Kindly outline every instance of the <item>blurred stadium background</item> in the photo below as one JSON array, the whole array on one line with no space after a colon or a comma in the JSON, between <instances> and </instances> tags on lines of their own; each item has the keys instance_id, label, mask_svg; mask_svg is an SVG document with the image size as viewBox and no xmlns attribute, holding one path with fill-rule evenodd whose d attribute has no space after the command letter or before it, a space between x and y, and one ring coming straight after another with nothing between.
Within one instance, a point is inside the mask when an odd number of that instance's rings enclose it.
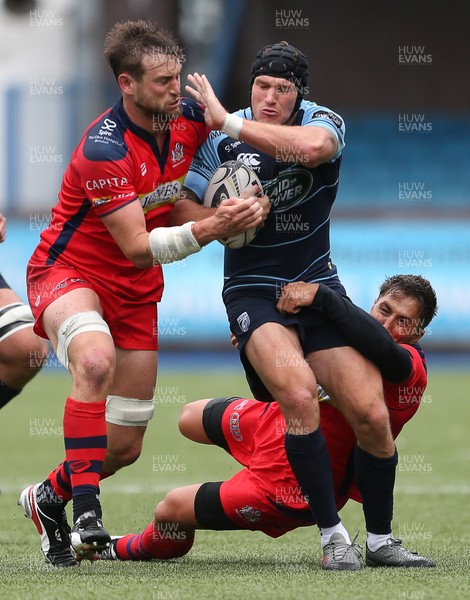
<instances>
[{"instance_id":1,"label":"blurred stadium background","mask_svg":"<svg viewBox=\"0 0 470 600\"><path fill-rule=\"evenodd\" d=\"M116 20L150 17L177 34L186 52L182 83L192 71L206 72L227 109L234 110L248 104L248 80L252 58L261 45L285 39L302 49L310 59L309 98L338 111L346 121L347 132L341 183L332 219L332 255L352 299L366 309L373 301L378 285L386 275L409 272L422 274L432 282L438 294L440 310L423 344L427 350L453 354L470 351L470 119L467 36L468 9L465 1L452 2L452 10L445 10L438 1L378 3L366 0L359 4L343 2L329 6L302 0L291 3L268 0L72 0L0 0L0 138L3 150L0 154L0 209L8 218L7 240L0 248L0 270L12 287L25 299L25 265L48 221L68 159L88 123L116 100L119 92L101 54L104 34ZM229 347L225 314L220 297L222 278L222 247L214 243L197 256L166 267L166 294L160 308L161 350L218 350Z\"/></svg>"}]
</instances>

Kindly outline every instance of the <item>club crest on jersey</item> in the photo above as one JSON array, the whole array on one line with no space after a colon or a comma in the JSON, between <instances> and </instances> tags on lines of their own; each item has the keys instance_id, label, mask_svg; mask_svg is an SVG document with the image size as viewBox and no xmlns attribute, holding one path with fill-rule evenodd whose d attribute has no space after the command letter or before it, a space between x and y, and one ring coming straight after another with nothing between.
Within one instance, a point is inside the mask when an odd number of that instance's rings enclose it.
<instances>
[{"instance_id":1,"label":"club crest on jersey","mask_svg":"<svg viewBox=\"0 0 470 600\"><path fill-rule=\"evenodd\" d=\"M179 142L178 141L175 145L174 149L172 150L171 157L173 163L177 163L183 160L184 158L184 145Z\"/></svg>"},{"instance_id":2,"label":"club crest on jersey","mask_svg":"<svg viewBox=\"0 0 470 600\"><path fill-rule=\"evenodd\" d=\"M236 509L236 513L242 518L250 523L254 523L260 521L262 514L261 510L253 508L252 506L246 505L240 509Z\"/></svg>"},{"instance_id":3,"label":"club crest on jersey","mask_svg":"<svg viewBox=\"0 0 470 600\"><path fill-rule=\"evenodd\" d=\"M248 313L245 311L237 317L237 322L241 331L243 332L247 332L250 326L250 319Z\"/></svg>"}]
</instances>

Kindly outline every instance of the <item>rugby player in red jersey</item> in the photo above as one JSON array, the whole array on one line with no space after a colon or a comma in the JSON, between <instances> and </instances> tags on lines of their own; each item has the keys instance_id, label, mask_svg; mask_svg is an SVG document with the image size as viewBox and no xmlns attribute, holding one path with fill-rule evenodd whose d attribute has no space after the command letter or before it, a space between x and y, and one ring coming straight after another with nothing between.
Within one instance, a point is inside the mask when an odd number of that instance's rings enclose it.
<instances>
[{"instance_id":1,"label":"rugby player in red jersey","mask_svg":"<svg viewBox=\"0 0 470 600\"><path fill-rule=\"evenodd\" d=\"M70 541L77 555L105 547L111 539L103 527L99 493L99 480L138 459L145 430L154 410L153 395L157 370L157 305L163 293L162 264L183 259L215 239L236 234L262 223L261 201L255 197L226 200L203 222L171 227L171 214L194 154L208 135L202 107L193 100L181 98L180 77L183 55L173 36L147 21L117 23L107 34L103 52L116 78L123 98L91 123L77 147L66 170L51 221L30 260L27 271L29 300L36 320L34 332L51 341L61 363L72 373L73 385L64 410L65 460L43 482L24 489L18 501L37 526L46 559L55 566L75 566L77 562L70 549ZM66 519L65 502L73 498L73 524L71 535Z\"/></svg>"},{"instance_id":2,"label":"rugby player in red jersey","mask_svg":"<svg viewBox=\"0 0 470 600\"><path fill-rule=\"evenodd\" d=\"M227 481L191 485L173 490L156 507L154 521L139 535L129 534L114 540L102 555L104 559L129 560L169 559L184 555L192 548L195 529L227 530L232 529L259 530L272 537L278 537L295 528L314 524L311 513L287 459L284 444L285 421L278 403L231 397L197 401L184 406L179 425L181 432L192 441L217 445L229 452L244 468ZM437 310L436 296L428 281L418 275L397 275L385 281L369 315L323 284L298 283L287 286L279 301L279 309L284 312L295 312L302 306L310 305L323 311L338 327L350 344L377 364L383 377L384 393L394 439L417 411L427 384L426 360L418 342ZM332 464L336 504L339 511L350 498L362 502L355 478L353 457L356 445L355 432L331 401L320 402L321 428L326 440ZM389 531L383 544L376 547L377 541L368 538L366 548L366 564L372 566L434 567L434 561L406 549Z\"/></svg>"}]
</instances>

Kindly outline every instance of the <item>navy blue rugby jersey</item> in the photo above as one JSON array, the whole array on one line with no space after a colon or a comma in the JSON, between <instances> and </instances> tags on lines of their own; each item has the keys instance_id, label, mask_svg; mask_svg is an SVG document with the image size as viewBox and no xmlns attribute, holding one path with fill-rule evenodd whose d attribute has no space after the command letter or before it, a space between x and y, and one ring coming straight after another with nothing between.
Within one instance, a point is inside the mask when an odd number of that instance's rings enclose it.
<instances>
[{"instance_id":1,"label":"navy blue rugby jersey","mask_svg":"<svg viewBox=\"0 0 470 600\"><path fill-rule=\"evenodd\" d=\"M271 156L260 151L240 140L236 140L219 131L212 131L206 141L197 151L183 186L195 193L201 203L211 175L220 164L228 160L239 160L250 166L258 175L262 183L265 194L269 196L272 207L264 226L251 243L240 249L225 249L224 273L224 294L233 290L241 291L248 286L267 290L275 290L286 283L294 281L321 282L334 287L340 283L336 268L330 259L330 212L337 193L345 130L343 119L328 108L303 100L294 125L324 127L333 133L338 141L338 150L332 160L313 168L304 167L305 159L299 152L298 162L286 162L287 155L292 153L293 147L278 148L276 156ZM252 119L251 107L235 113L246 119Z\"/></svg>"}]
</instances>

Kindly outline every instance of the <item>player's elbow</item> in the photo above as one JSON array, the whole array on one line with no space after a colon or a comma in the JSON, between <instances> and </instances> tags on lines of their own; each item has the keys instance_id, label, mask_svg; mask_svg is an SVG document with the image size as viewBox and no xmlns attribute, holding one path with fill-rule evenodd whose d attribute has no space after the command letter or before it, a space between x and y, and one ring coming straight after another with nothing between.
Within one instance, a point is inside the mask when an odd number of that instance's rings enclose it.
<instances>
[{"instance_id":1,"label":"player's elbow","mask_svg":"<svg viewBox=\"0 0 470 600\"><path fill-rule=\"evenodd\" d=\"M151 256L150 251L146 248L137 250L126 253L126 257L139 269L145 269L153 265L153 260Z\"/></svg>"},{"instance_id":2,"label":"player's elbow","mask_svg":"<svg viewBox=\"0 0 470 600\"><path fill-rule=\"evenodd\" d=\"M309 168L313 168L332 159L336 151L336 146L330 138L322 138L310 142L305 150L304 157L305 155L305 166Z\"/></svg>"}]
</instances>

